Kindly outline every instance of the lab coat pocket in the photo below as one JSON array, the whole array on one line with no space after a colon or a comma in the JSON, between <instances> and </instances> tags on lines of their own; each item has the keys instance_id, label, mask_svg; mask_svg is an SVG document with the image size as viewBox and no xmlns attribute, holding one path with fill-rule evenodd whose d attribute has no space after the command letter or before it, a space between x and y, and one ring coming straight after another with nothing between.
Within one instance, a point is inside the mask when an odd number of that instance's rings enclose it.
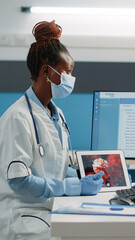
<instances>
[{"instance_id":1,"label":"lab coat pocket","mask_svg":"<svg viewBox=\"0 0 135 240\"><path fill-rule=\"evenodd\" d=\"M40 237L38 239L49 239L50 235L50 216L47 211L36 210L30 211L30 209L27 210L19 209L19 215L15 225L16 229L16 232L17 236L23 236L25 237L30 236L28 239L36 240L38 235ZM18 239L17 237L15 238ZM45 237L46 235L46 238Z\"/></svg>"},{"instance_id":2,"label":"lab coat pocket","mask_svg":"<svg viewBox=\"0 0 135 240\"><path fill-rule=\"evenodd\" d=\"M43 230L43 232L49 228L50 228L50 227L49 223L45 220L38 216L32 215L25 215L25 214L21 216L23 223L24 226L29 233L41 233Z\"/></svg>"}]
</instances>

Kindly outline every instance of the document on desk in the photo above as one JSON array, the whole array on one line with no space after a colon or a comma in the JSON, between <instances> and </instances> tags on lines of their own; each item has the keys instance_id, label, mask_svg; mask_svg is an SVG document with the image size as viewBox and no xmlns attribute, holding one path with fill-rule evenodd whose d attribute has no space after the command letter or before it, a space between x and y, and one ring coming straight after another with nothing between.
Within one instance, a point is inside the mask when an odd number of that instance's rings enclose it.
<instances>
[{"instance_id":1,"label":"document on desk","mask_svg":"<svg viewBox=\"0 0 135 240\"><path fill-rule=\"evenodd\" d=\"M83 202L81 205L77 206L67 206L63 207L63 206L49 213L60 214L70 214L95 215L108 215L113 216L111 215L118 216L128 216L135 217L135 206L117 205L104 204L92 203Z\"/></svg>"}]
</instances>

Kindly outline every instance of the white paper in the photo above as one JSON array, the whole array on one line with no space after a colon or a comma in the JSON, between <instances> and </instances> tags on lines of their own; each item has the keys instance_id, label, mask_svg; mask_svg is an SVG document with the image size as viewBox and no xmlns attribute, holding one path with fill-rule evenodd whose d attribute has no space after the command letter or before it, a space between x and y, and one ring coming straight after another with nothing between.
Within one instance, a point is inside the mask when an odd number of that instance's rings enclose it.
<instances>
[{"instance_id":1,"label":"white paper","mask_svg":"<svg viewBox=\"0 0 135 240\"><path fill-rule=\"evenodd\" d=\"M80 214L84 214L103 215L120 215L135 216L135 208L134 206L116 205L102 204L86 203L82 203L82 205L76 206L67 206L61 207L51 213L63 213Z\"/></svg>"}]
</instances>

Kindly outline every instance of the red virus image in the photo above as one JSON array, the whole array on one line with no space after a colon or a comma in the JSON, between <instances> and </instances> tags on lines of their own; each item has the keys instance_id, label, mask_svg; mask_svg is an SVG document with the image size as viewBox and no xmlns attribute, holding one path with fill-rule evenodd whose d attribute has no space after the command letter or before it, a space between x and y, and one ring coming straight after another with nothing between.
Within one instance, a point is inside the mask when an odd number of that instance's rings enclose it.
<instances>
[{"instance_id":1,"label":"red virus image","mask_svg":"<svg viewBox=\"0 0 135 240\"><path fill-rule=\"evenodd\" d=\"M109 167L110 165L107 160L103 160L102 158L98 158L94 160L92 165L93 167L94 173L99 173L97 172L103 171L104 173L104 175L102 177L104 181L105 184L109 183L111 187L113 184L110 180L110 171Z\"/></svg>"},{"instance_id":2,"label":"red virus image","mask_svg":"<svg viewBox=\"0 0 135 240\"><path fill-rule=\"evenodd\" d=\"M125 184L125 180L121 163L120 155L118 154L111 154L107 155L88 155L82 156L83 163L85 171L85 175L94 174L99 172L103 170L104 174L102 177L104 181L103 187L104 186L109 186L107 187L114 186L124 186Z\"/></svg>"}]
</instances>

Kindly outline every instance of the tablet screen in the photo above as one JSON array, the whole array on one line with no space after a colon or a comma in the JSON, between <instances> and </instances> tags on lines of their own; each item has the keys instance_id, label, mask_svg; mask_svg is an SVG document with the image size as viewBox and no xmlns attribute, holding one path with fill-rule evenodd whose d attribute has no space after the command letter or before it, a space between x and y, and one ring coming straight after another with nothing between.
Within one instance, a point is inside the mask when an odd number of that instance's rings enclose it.
<instances>
[{"instance_id":1,"label":"tablet screen","mask_svg":"<svg viewBox=\"0 0 135 240\"><path fill-rule=\"evenodd\" d=\"M103 184L102 188L114 188L114 190L124 187L124 189L127 185L127 188L130 187L130 183L127 170L125 160L122 151L116 153L116 151L108 151L108 154L107 151L87 151L78 152L77 155L80 170L81 178L90 174L92 175L102 171L104 172L103 179Z\"/></svg>"}]
</instances>

